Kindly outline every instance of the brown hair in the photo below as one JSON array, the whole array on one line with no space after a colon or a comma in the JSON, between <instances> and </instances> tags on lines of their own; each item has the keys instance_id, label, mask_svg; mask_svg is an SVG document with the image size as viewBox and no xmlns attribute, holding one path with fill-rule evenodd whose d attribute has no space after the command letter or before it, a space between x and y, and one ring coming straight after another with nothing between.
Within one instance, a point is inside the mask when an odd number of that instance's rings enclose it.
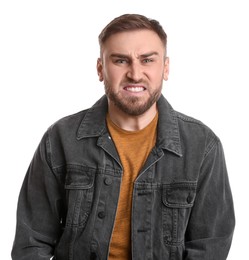
<instances>
[{"instance_id":1,"label":"brown hair","mask_svg":"<svg viewBox=\"0 0 249 260\"><path fill-rule=\"evenodd\" d=\"M99 35L99 38L98 36L100 47L101 47L110 36L117 33L126 31L130 31L140 29L148 29L153 31L158 35L165 47L166 49L167 45L167 35L162 27L158 21L153 19L150 19L142 15L136 14L124 14L114 19L108 24L106 26Z\"/></svg>"}]
</instances>

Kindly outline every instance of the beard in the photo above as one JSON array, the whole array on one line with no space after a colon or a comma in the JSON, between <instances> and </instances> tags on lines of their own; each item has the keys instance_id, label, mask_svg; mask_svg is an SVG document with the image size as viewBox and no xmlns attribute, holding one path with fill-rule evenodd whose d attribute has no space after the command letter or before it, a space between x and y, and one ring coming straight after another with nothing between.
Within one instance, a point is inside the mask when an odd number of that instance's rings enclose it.
<instances>
[{"instance_id":1,"label":"beard","mask_svg":"<svg viewBox=\"0 0 249 260\"><path fill-rule=\"evenodd\" d=\"M153 91L149 91L147 88L147 90L149 94L149 97L145 100L140 97L135 97L137 96L131 97L122 97L122 96L119 91L115 93L107 82L104 82L105 88L105 92L110 101L123 112L131 116L137 116L141 115L147 111L154 103L158 101L158 100L161 95L162 85L161 85Z\"/></svg>"}]
</instances>

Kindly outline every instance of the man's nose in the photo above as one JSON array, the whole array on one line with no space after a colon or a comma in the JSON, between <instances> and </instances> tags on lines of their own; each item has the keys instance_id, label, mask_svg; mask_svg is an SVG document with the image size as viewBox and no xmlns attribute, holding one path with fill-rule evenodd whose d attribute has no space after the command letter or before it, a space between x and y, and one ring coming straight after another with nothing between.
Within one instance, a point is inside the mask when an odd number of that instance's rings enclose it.
<instances>
[{"instance_id":1,"label":"man's nose","mask_svg":"<svg viewBox=\"0 0 249 260\"><path fill-rule=\"evenodd\" d=\"M136 82L140 82L142 78L142 69L140 64L136 63L132 63L129 67L128 71L127 72L127 77L133 81Z\"/></svg>"}]
</instances>

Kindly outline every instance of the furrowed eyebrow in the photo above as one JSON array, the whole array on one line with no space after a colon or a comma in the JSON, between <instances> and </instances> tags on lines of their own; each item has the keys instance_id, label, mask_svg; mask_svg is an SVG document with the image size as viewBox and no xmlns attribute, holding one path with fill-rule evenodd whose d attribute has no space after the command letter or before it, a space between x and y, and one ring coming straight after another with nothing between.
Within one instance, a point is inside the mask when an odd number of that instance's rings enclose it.
<instances>
[{"instance_id":1,"label":"furrowed eyebrow","mask_svg":"<svg viewBox=\"0 0 249 260\"><path fill-rule=\"evenodd\" d=\"M115 53L113 54L111 54L110 57L113 58L126 58L126 59L130 57L127 55Z\"/></svg>"},{"instance_id":2,"label":"furrowed eyebrow","mask_svg":"<svg viewBox=\"0 0 249 260\"><path fill-rule=\"evenodd\" d=\"M159 55L158 52L152 52L148 53L140 55L140 57L145 58L156 55Z\"/></svg>"},{"instance_id":3,"label":"furrowed eyebrow","mask_svg":"<svg viewBox=\"0 0 249 260\"><path fill-rule=\"evenodd\" d=\"M127 55L116 53L114 53L109 56L112 58L118 58L129 59L130 57L131 56ZM146 58L156 55L156 56L159 55L158 52L151 52L149 53L142 54L138 57L141 58Z\"/></svg>"}]
</instances>

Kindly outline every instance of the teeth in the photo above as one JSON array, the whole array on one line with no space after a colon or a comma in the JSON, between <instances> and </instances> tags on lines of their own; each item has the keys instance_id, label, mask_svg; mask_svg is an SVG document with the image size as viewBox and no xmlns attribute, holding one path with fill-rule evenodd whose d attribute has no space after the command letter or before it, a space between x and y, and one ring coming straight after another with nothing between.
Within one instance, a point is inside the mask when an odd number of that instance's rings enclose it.
<instances>
[{"instance_id":1,"label":"teeth","mask_svg":"<svg viewBox=\"0 0 249 260\"><path fill-rule=\"evenodd\" d=\"M127 91L136 92L140 92L144 90L144 88L142 87L127 87L126 89Z\"/></svg>"}]
</instances>

